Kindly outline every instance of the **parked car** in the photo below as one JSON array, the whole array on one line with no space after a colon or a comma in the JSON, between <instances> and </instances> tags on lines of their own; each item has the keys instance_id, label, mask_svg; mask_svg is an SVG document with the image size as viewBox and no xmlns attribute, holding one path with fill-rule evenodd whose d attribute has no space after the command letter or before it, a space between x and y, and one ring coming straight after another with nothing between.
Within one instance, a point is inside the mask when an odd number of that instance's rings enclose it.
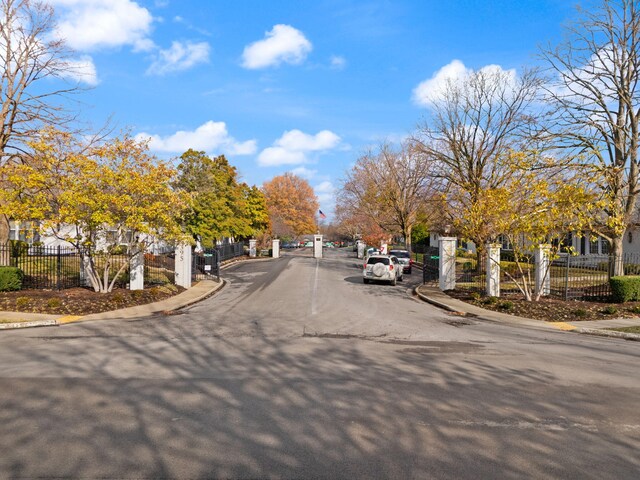
<instances>
[{"instance_id":1,"label":"parked car","mask_svg":"<svg viewBox=\"0 0 640 480\"><path fill-rule=\"evenodd\" d=\"M411 258L410 252L406 250L401 250L393 249L388 253L397 257L399 261L403 268L403 272L406 273L411 274L413 261Z\"/></svg>"},{"instance_id":2,"label":"parked car","mask_svg":"<svg viewBox=\"0 0 640 480\"><path fill-rule=\"evenodd\" d=\"M368 248L365 252L365 258L370 256L372 255L376 255L380 254L380 251L376 248L370 247L372 248Z\"/></svg>"},{"instance_id":3,"label":"parked car","mask_svg":"<svg viewBox=\"0 0 640 480\"><path fill-rule=\"evenodd\" d=\"M374 254L367 258L363 266L363 282L367 284L372 281L383 281L391 283L391 285L396 285L396 281L403 281L403 272L396 256Z\"/></svg>"},{"instance_id":4,"label":"parked car","mask_svg":"<svg viewBox=\"0 0 640 480\"><path fill-rule=\"evenodd\" d=\"M306 243L305 241L304 247L313 247L313 242L311 241L307 241Z\"/></svg>"}]
</instances>

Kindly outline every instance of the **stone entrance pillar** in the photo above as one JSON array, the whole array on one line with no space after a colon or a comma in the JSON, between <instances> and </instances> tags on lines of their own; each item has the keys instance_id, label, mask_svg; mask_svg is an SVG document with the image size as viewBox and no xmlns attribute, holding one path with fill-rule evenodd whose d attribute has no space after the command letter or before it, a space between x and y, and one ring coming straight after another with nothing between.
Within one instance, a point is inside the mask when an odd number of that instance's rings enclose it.
<instances>
[{"instance_id":1,"label":"stone entrance pillar","mask_svg":"<svg viewBox=\"0 0 640 480\"><path fill-rule=\"evenodd\" d=\"M458 238L454 237L440 237L439 242L439 287L442 291L455 289L456 282L455 277L456 244Z\"/></svg>"},{"instance_id":2,"label":"stone entrance pillar","mask_svg":"<svg viewBox=\"0 0 640 480\"><path fill-rule=\"evenodd\" d=\"M255 258L257 255L257 240L253 239L250 239L249 242L249 255L251 258Z\"/></svg>"},{"instance_id":3,"label":"stone entrance pillar","mask_svg":"<svg viewBox=\"0 0 640 480\"><path fill-rule=\"evenodd\" d=\"M535 291L536 295L540 294L540 296L549 296L551 288L550 275L550 256L551 246L546 244L539 245L535 252Z\"/></svg>"},{"instance_id":4,"label":"stone entrance pillar","mask_svg":"<svg viewBox=\"0 0 640 480\"><path fill-rule=\"evenodd\" d=\"M314 258L322 258L323 254L322 250L322 246L323 236L321 235L314 235L314 240L313 244L314 250Z\"/></svg>"},{"instance_id":5,"label":"stone entrance pillar","mask_svg":"<svg viewBox=\"0 0 640 480\"><path fill-rule=\"evenodd\" d=\"M273 239L272 242L272 258L279 258L280 254L279 255L280 244L280 240L278 239Z\"/></svg>"},{"instance_id":6,"label":"stone entrance pillar","mask_svg":"<svg viewBox=\"0 0 640 480\"><path fill-rule=\"evenodd\" d=\"M487 256L486 273L486 292L487 296L500 297L500 254L501 244L487 244L486 247Z\"/></svg>"},{"instance_id":7,"label":"stone entrance pillar","mask_svg":"<svg viewBox=\"0 0 640 480\"><path fill-rule=\"evenodd\" d=\"M175 257L175 284L187 288L191 288L192 262L192 255L191 246L187 244L181 244L176 248Z\"/></svg>"},{"instance_id":8,"label":"stone entrance pillar","mask_svg":"<svg viewBox=\"0 0 640 480\"><path fill-rule=\"evenodd\" d=\"M130 271L129 290L144 290L144 251L140 251L134 254L130 260Z\"/></svg>"}]
</instances>

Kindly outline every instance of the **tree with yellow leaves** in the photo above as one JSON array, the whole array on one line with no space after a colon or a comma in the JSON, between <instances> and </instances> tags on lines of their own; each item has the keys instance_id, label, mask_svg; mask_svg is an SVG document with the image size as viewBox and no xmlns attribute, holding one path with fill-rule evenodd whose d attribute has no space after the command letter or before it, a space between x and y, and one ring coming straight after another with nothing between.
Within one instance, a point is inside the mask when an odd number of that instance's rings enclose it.
<instances>
[{"instance_id":1,"label":"tree with yellow leaves","mask_svg":"<svg viewBox=\"0 0 640 480\"><path fill-rule=\"evenodd\" d=\"M149 238L153 237L171 240L183 239L184 235L176 219L184 204L181 197L169 187L175 172L169 165L149 155L146 143L136 141L127 134L98 145L84 145L68 133L50 129L42 131L37 139L29 143L31 154L28 162L7 164L1 167L1 177L5 187L2 191L2 213L12 218L39 222L42 232L71 243L78 251L83 259L90 283L96 292L108 292L112 290L117 277L128 267L125 261L114 274L113 256L125 243L127 255L133 256L143 251ZM116 230L117 236L106 235Z\"/></svg>"}]
</instances>

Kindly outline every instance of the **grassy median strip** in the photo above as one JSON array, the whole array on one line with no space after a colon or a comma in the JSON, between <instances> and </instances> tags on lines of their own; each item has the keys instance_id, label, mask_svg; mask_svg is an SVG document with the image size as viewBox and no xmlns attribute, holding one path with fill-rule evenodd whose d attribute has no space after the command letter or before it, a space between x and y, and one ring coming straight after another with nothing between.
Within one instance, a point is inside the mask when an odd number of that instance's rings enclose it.
<instances>
[{"instance_id":1,"label":"grassy median strip","mask_svg":"<svg viewBox=\"0 0 640 480\"><path fill-rule=\"evenodd\" d=\"M610 328L606 330L608 330L626 333L640 334L640 326L631 326L629 327Z\"/></svg>"}]
</instances>

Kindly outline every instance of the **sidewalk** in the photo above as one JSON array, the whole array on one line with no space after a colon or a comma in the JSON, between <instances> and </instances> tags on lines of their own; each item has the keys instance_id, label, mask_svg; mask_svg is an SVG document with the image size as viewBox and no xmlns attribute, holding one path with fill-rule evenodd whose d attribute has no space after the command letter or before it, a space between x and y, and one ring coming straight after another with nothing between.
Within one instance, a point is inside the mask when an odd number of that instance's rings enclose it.
<instances>
[{"instance_id":1,"label":"sidewalk","mask_svg":"<svg viewBox=\"0 0 640 480\"><path fill-rule=\"evenodd\" d=\"M605 329L632 326L640 326L640 318L634 318L591 321L559 322L547 322L525 318L484 309L448 296L436 287L422 285L415 288L415 292L419 298L442 309L464 316L469 315L495 322L522 325L535 328L554 329L585 334L613 337L640 341L640 334L611 331Z\"/></svg>"},{"instance_id":2,"label":"sidewalk","mask_svg":"<svg viewBox=\"0 0 640 480\"><path fill-rule=\"evenodd\" d=\"M129 319L143 317L161 312L177 310L198 302L214 293L224 285L224 281L202 280L187 290L179 294L158 302L115 310L82 316L43 314L16 312L0 312L0 320L15 320L15 323L0 323L0 330L7 329L52 326L57 326L70 323L84 321L114 319Z\"/></svg>"}]
</instances>

